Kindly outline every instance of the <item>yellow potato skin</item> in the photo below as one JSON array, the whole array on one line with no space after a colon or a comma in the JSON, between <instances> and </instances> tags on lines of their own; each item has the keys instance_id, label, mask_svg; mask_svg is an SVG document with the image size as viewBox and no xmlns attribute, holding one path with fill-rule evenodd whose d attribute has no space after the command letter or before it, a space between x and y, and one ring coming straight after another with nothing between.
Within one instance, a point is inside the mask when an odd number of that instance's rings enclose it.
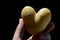
<instances>
[{"instance_id":1,"label":"yellow potato skin","mask_svg":"<svg viewBox=\"0 0 60 40\"><path fill-rule=\"evenodd\" d=\"M38 11L36 15L36 13L35 10L31 7L29 6L27 6L23 8L21 14L22 17L26 26L26 30L31 34L32 34L44 31L44 30L47 26L49 23L51 19L51 13L49 9L47 8L43 8Z\"/></svg>"}]
</instances>

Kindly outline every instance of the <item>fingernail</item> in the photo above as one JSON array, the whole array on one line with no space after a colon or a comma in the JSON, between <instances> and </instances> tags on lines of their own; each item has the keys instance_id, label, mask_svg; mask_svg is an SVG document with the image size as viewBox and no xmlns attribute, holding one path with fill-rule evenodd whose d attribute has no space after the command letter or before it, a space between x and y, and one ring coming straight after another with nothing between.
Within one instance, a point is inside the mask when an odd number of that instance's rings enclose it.
<instances>
[{"instance_id":1,"label":"fingernail","mask_svg":"<svg viewBox=\"0 0 60 40\"><path fill-rule=\"evenodd\" d=\"M19 24L22 24L20 25L24 24L23 21L23 19L19 19Z\"/></svg>"}]
</instances>

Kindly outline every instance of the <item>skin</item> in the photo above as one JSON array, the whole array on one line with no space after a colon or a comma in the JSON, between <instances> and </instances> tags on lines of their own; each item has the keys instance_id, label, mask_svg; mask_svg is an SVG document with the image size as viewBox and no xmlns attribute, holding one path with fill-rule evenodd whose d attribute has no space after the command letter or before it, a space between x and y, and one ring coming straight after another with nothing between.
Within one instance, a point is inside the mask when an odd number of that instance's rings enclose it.
<instances>
[{"instance_id":1,"label":"skin","mask_svg":"<svg viewBox=\"0 0 60 40\"><path fill-rule=\"evenodd\" d=\"M49 32L52 31L52 30L55 26L53 22L49 23L47 27L44 31L45 32L33 34L32 36L27 39L28 40L51 40L51 36L50 36ZM12 40L22 40L24 35L24 32L23 32L25 28L24 27L24 23L23 19L19 19L19 23L16 29Z\"/></svg>"}]
</instances>

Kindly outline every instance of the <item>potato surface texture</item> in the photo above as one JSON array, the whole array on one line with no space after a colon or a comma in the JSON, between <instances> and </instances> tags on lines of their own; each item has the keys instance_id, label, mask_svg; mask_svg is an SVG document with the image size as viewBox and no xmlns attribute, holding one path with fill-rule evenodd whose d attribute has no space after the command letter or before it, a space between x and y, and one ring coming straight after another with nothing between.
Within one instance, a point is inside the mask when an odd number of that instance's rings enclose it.
<instances>
[{"instance_id":1,"label":"potato surface texture","mask_svg":"<svg viewBox=\"0 0 60 40\"><path fill-rule=\"evenodd\" d=\"M40 9L37 13L35 12L34 8L30 7L31 6L27 6L23 8L21 14L22 17L24 21L26 27L25 27L28 33L29 32L31 34L38 33L39 32L43 32L45 30L43 29L47 29L46 28L49 23L51 19L51 13L49 9L48 8L44 8Z\"/></svg>"}]
</instances>

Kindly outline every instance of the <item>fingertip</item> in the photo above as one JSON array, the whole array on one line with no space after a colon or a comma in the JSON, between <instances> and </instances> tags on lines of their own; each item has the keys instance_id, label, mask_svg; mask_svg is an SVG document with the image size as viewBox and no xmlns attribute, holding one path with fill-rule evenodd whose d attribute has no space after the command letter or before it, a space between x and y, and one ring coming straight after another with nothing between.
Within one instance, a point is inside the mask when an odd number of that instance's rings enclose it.
<instances>
[{"instance_id":1,"label":"fingertip","mask_svg":"<svg viewBox=\"0 0 60 40\"><path fill-rule=\"evenodd\" d=\"M52 31L55 27L55 25L52 21L51 23L49 23L47 27L44 31L44 32L48 32Z\"/></svg>"},{"instance_id":2,"label":"fingertip","mask_svg":"<svg viewBox=\"0 0 60 40\"><path fill-rule=\"evenodd\" d=\"M21 18L20 17L19 22L24 20Z\"/></svg>"},{"instance_id":3,"label":"fingertip","mask_svg":"<svg viewBox=\"0 0 60 40\"><path fill-rule=\"evenodd\" d=\"M21 17L19 20L19 24L24 24L23 19Z\"/></svg>"},{"instance_id":4,"label":"fingertip","mask_svg":"<svg viewBox=\"0 0 60 40\"><path fill-rule=\"evenodd\" d=\"M53 30L55 27L55 25L52 21L50 24L50 28L49 32Z\"/></svg>"}]
</instances>

